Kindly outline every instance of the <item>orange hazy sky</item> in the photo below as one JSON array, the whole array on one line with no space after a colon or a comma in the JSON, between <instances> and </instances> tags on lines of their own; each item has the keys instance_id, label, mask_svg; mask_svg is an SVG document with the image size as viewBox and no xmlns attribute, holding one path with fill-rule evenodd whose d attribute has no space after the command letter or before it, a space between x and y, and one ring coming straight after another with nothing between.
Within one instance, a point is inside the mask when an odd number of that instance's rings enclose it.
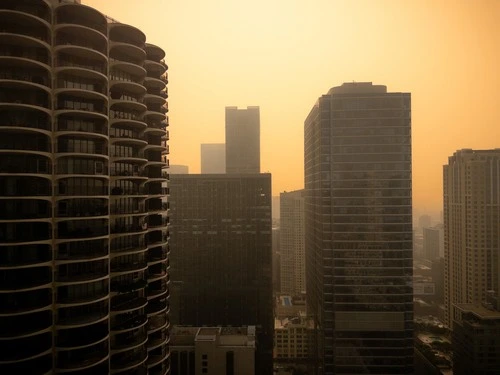
<instances>
[{"instance_id":1,"label":"orange hazy sky","mask_svg":"<svg viewBox=\"0 0 500 375\"><path fill-rule=\"evenodd\" d=\"M413 162L413 198L416 212L439 212L442 208L442 166L453 152L462 148L500 148L500 54L500 0L452 0L251 0L82 0L87 4L120 21L140 28L151 42L166 50L169 72L170 164L188 164L192 174L200 172L200 143L224 143L224 107L258 105L261 111L261 169L272 173L273 195L303 187L303 122L316 100L330 88L348 81L366 81L387 85L389 91L412 92Z\"/></svg>"}]
</instances>

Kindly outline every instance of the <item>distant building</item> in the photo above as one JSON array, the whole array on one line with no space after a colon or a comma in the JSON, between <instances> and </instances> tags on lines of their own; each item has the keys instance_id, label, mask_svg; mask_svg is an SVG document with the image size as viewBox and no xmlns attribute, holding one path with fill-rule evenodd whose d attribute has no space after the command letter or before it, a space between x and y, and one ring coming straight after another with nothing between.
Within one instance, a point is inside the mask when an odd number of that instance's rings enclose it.
<instances>
[{"instance_id":1,"label":"distant building","mask_svg":"<svg viewBox=\"0 0 500 375\"><path fill-rule=\"evenodd\" d=\"M315 317L319 335L319 354L322 375L368 373L413 374L412 206L411 149L411 98L409 93L388 93L386 87L366 82L352 82L334 88L319 98L307 117L304 126L306 253L307 312Z\"/></svg>"},{"instance_id":2,"label":"distant building","mask_svg":"<svg viewBox=\"0 0 500 375\"><path fill-rule=\"evenodd\" d=\"M174 326L170 331L171 369L171 375L186 375L190 374L197 375L209 374L222 375L255 375L255 355L256 347L255 326L241 327L194 327Z\"/></svg>"},{"instance_id":3,"label":"distant building","mask_svg":"<svg viewBox=\"0 0 500 375\"><path fill-rule=\"evenodd\" d=\"M226 173L226 167L225 144L223 143L212 144L201 144L201 174L222 174Z\"/></svg>"},{"instance_id":4,"label":"distant building","mask_svg":"<svg viewBox=\"0 0 500 375\"><path fill-rule=\"evenodd\" d=\"M285 192L280 194L280 257L281 262L280 267L281 289L281 293L285 294L298 295L306 291L305 278L305 247L304 243L305 239L304 200L304 189L291 192Z\"/></svg>"},{"instance_id":5,"label":"distant building","mask_svg":"<svg viewBox=\"0 0 500 375\"><path fill-rule=\"evenodd\" d=\"M260 173L260 110L258 106L251 106L246 109L239 109L236 107L226 107L225 112L225 133L226 155L226 173L232 174L237 173Z\"/></svg>"},{"instance_id":6,"label":"distant building","mask_svg":"<svg viewBox=\"0 0 500 375\"><path fill-rule=\"evenodd\" d=\"M172 174L188 174L189 172L189 166L187 165L170 165L169 168L169 173Z\"/></svg>"},{"instance_id":7,"label":"distant building","mask_svg":"<svg viewBox=\"0 0 500 375\"><path fill-rule=\"evenodd\" d=\"M444 237L443 226L439 227L429 227L423 228L423 255L424 259L431 261L443 255L444 251Z\"/></svg>"},{"instance_id":8,"label":"distant building","mask_svg":"<svg viewBox=\"0 0 500 375\"><path fill-rule=\"evenodd\" d=\"M271 208L271 174L192 174L188 175L172 175L170 179L170 208L171 218L170 235L171 245L172 317L172 324L200 326L240 326L253 325L257 326L256 336L258 340L256 374L270 375L272 371L273 323L272 291Z\"/></svg>"},{"instance_id":9,"label":"distant building","mask_svg":"<svg viewBox=\"0 0 500 375\"><path fill-rule=\"evenodd\" d=\"M273 219L278 219L279 221L280 215L280 196L273 196L272 199L272 215Z\"/></svg>"},{"instance_id":10,"label":"distant building","mask_svg":"<svg viewBox=\"0 0 500 375\"><path fill-rule=\"evenodd\" d=\"M281 278L280 271L281 265L280 242L280 227L272 227L272 266L273 274L272 278L273 282L273 295L279 294L281 290Z\"/></svg>"},{"instance_id":11,"label":"distant building","mask_svg":"<svg viewBox=\"0 0 500 375\"><path fill-rule=\"evenodd\" d=\"M484 307L470 304L456 304L454 309L453 330L453 375L497 375L500 371L500 312L491 310Z\"/></svg>"},{"instance_id":12,"label":"distant building","mask_svg":"<svg viewBox=\"0 0 500 375\"><path fill-rule=\"evenodd\" d=\"M283 295L275 298L275 318L282 319L298 316L300 314L306 312L306 303L304 295L300 296L291 296Z\"/></svg>"},{"instance_id":13,"label":"distant building","mask_svg":"<svg viewBox=\"0 0 500 375\"><path fill-rule=\"evenodd\" d=\"M425 228L431 227L432 220L430 215L425 214L420 216L418 222L420 231L421 231Z\"/></svg>"},{"instance_id":14,"label":"distant building","mask_svg":"<svg viewBox=\"0 0 500 375\"><path fill-rule=\"evenodd\" d=\"M169 167L169 174L188 174L189 172L189 167L186 165L172 165L172 163Z\"/></svg>"},{"instance_id":15,"label":"distant building","mask_svg":"<svg viewBox=\"0 0 500 375\"><path fill-rule=\"evenodd\" d=\"M315 355L315 346L314 342L315 338L314 324L313 320L302 315L297 315L295 318L275 319L275 324L274 343L275 341L274 355L275 361L286 360L290 362L296 361L300 363L309 358Z\"/></svg>"},{"instance_id":16,"label":"distant building","mask_svg":"<svg viewBox=\"0 0 500 375\"><path fill-rule=\"evenodd\" d=\"M446 310L445 323L453 330L453 305L464 304L482 305L491 290L494 296L494 308L499 309L498 303L500 292L500 175L500 149L488 150L478 150L464 149L456 152L449 159L448 164L444 166L444 215L445 269L445 304Z\"/></svg>"}]
</instances>

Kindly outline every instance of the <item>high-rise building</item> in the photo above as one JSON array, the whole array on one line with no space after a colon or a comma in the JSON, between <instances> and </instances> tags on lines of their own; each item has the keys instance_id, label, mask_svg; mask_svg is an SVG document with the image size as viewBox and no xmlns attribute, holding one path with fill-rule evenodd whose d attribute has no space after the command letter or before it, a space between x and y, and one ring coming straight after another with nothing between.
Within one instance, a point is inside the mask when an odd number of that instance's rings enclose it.
<instances>
[{"instance_id":1,"label":"high-rise building","mask_svg":"<svg viewBox=\"0 0 500 375\"><path fill-rule=\"evenodd\" d=\"M431 261L444 255L443 253L444 249L444 232L442 226L435 227L423 227L423 257L426 259Z\"/></svg>"},{"instance_id":2,"label":"high-rise building","mask_svg":"<svg viewBox=\"0 0 500 375\"><path fill-rule=\"evenodd\" d=\"M257 326L256 373L270 375L272 371L273 325L271 239L271 174L192 174L188 175L171 175L170 180L170 208L172 223L170 229L172 254L170 258L171 266L172 294L176 296L172 302L172 324L204 326L242 326L253 325Z\"/></svg>"},{"instance_id":3,"label":"high-rise building","mask_svg":"<svg viewBox=\"0 0 500 375\"><path fill-rule=\"evenodd\" d=\"M245 109L239 109L236 107L225 107L225 113L226 173L260 173L260 110L258 106L250 106Z\"/></svg>"},{"instance_id":4,"label":"high-rise building","mask_svg":"<svg viewBox=\"0 0 500 375\"><path fill-rule=\"evenodd\" d=\"M55 373L90 374L167 374L169 370L168 327L168 215L161 200L167 196L161 184L167 180L168 129L165 51L147 42L144 33L135 27L114 21L92 8L73 1L4 0L0 4L0 337L0 374L50 374Z\"/></svg>"},{"instance_id":5,"label":"high-rise building","mask_svg":"<svg viewBox=\"0 0 500 375\"><path fill-rule=\"evenodd\" d=\"M485 301L489 290L495 295L495 308L499 309L498 303L500 290L500 175L500 149L490 150L476 150L464 149L456 152L449 159L448 164L444 166L444 234L445 262L445 323L453 330L454 304L467 304L480 305Z\"/></svg>"},{"instance_id":6,"label":"high-rise building","mask_svg":"<svg viewBox=\"0 0 500 375\"><path fill-rule=\"evenodd\" d=\"M318 336L318 373L329 374L358 374L362 373L395 374L412 373L413 361L412 244L411 139L411 98L409 93L388 93L386 87L364 83L345 83L320 97L305 120L305 171L306 281L308 314L315 317Z\"/></svg>"},{"instance_id":7,"label":"high-rise building","mask_svg":"<svg viewBox=\"0 0 500 375\"><path fill-rule=\"evenodd\" d=\"M423 231L424 228L431 227L432 219L430 215L424 214L419 217L418 223L420 231Z\"/></svg>"},{"instance_id":8,"label":"high-rise building","mask_svg":"<svg viewBox=\"0 0 500 375\"><path fill-rule=\"evenodd\" d=\"M492 310L483 306L471 304L454 304L454 310L452 340L453 344L453 374L460 375L494 375L499 373L500 367L500 311Z\"/></svg>"},{"instance_id":9,"label":"high-rise building","mask_svg":"<svg viewBox=\"0 0 500 375\"><path fill-rule=\"evenodd\" d=\"M285 192L280 194L280 263L281 293L293 295L298 295L305 292L305 256L304 243L305 239L304 202L304 189L291 192Z\"/></svg>"},{"instance_id":10,"label":"high-rise building","mask_svg":"<svg viewBox=\"0 0 500 375\"><path fill-rule=\"evenodd\" d=\"M225 148L225 144L201 144L201 174L222 174L226 173L226 163Z\"/></svg>"}]
</instances>

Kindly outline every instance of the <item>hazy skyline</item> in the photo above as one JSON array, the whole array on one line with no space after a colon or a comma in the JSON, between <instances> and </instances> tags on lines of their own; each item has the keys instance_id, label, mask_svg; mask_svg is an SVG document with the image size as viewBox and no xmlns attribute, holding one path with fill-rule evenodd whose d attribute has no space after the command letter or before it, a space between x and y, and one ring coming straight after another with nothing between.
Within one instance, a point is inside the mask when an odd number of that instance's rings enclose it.
<instances>
[{"instance_id":1,"label":"hazy skyline","mask_svg":"<svg viewBox=\"0 0 500 375\"><path fill-rule=\"evenodd\" d=\"M500 1L433 1L419 0L405 1L377 0L350 1L318 0L310 2L285 0L244 2L231 0L201 1L145 0L141 2L129 0L82 0L87 4L120 21L141 28L150 41L166 49L169 72L170 164L188 164L192 173L200 172L200 143L224 143L224 111L226 106L261 106L261 170L272 172L273 194L303 188L303 123L315 101L332 87L351 81L368 81L386 86L390 92L412 92L413 179L413 202L416 210L439 212L442 208L442 167L456 150L463 148L484 149L500 147L500 118L497 89L500 85L500 31L496 25L500 10Z\"/></svg>"}]
</instances>

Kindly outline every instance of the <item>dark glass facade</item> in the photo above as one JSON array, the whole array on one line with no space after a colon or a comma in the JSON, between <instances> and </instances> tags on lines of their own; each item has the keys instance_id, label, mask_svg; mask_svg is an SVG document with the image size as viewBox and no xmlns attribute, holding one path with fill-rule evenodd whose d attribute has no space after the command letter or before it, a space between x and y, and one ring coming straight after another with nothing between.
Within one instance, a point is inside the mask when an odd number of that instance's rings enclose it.
<instances>
[{"instance_id":1,"label":"dark glass facade","mask_svg":"<svg viewBox=\"0 0 500 375\"><path fill-rule=\"evenodd\" d=\"M305 121L306 259L306 281L308 313L314 316L317 328L317 372L323 374L405 374L413 372L412 237L411 139L411 106L410 93L387 93L385 86L373 86L369 83L350 83L331 89L328 94L321 96Z\"/></svg>"},{"instance_id":2,"label":"dark glass facade","mask_svg":"<svg viewBox=\"0 0 500 375\"><path fill-rule=\"evenodd\" d=\"M226 175L207 174L203 175L172 175L170 179L171 241L171 245L172 315L172 324L198 326L242 326L255 325L257 339L256 374L272 375L273 325L271 251L271 174L242 174Z\"/></svg>"}]
</instances>

